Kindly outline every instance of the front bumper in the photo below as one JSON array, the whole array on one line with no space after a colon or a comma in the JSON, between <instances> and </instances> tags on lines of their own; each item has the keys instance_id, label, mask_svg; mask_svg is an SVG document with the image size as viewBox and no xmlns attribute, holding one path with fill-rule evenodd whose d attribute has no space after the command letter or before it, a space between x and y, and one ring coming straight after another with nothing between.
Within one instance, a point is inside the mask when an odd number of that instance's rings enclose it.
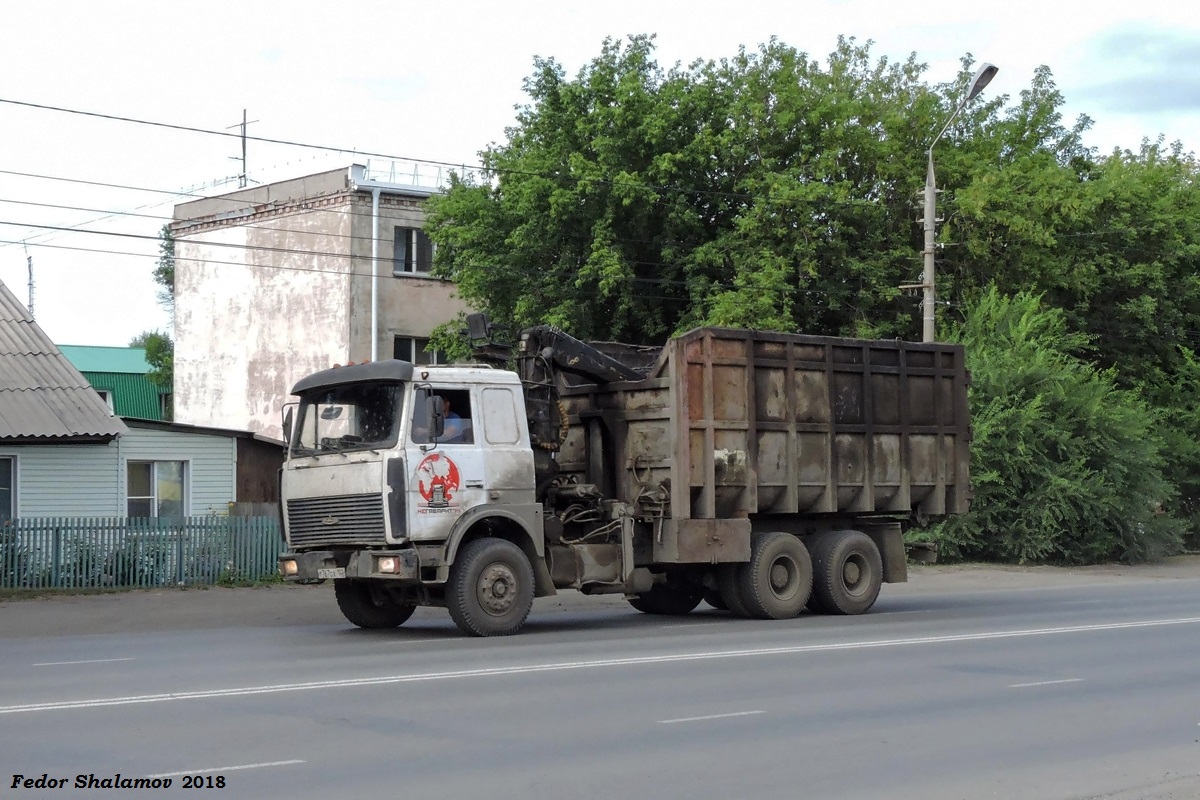
<instances>
[{"instance_id":1,"label":"front bumper","mask_svg":"<svg viewBox=\"0 0 1200 800\"><path fill-rule=\"evenodd\" d=\"M279 557L279 572L286 581L311 582L332 578L366 578L416 582L420 582L420 563L416 551L411 549L386 551L374 550L352 552L346 562L344 553L335 555L334 551L313 551L298 553L285 553ZM338 561L345 561L344 566L339 565Z\"/></svg>"}]
</instances>

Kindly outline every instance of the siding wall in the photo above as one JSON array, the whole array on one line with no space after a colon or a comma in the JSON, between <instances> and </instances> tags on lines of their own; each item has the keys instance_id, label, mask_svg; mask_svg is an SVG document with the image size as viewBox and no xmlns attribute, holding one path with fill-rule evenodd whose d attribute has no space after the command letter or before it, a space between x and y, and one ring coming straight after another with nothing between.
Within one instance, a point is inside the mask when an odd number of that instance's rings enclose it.
<instances>
[{"instance_id":1,"label":"siding wall","mask_svg":"<svg viewBox=\"0 0 1200 800\"><path fill-rule=\"evenodd\" d=\"M187 461L188 504L184 514L190 516L201 516L212 513L228 513L228 503L235 501L236 439L232 437L134 427L137 422L128 422L131 431L119 440L122 462L135 461ZM125 498L125 470L122 469L120 495Z\"/></svg>"},{"instance_id":2,"label":"siding wall","mask_svg":"<svg viewBox=\"0 0 1200 800\"><path fill-rule=\"evenodd\" d=\"M117 457L116 442L105 445L0 445L0 455L16 456L17 516L26 517L61 516L124 516L124 480Z\"/></svg>"},{"instance_id":3,"label":"siding wall","mask_svg":"<svg viewBox=\"0 0 1200 800\"><path fill-rule=\"evenodd\" d=\"M236 438L226 436L135 428L131 426L129 433L106 445L0 445L0 455L16 457L17 517L126 516L126 465L128 461L187 461L188 514L194 516L228 512L228 504L236 499Z\"/></svg>"}]
</instances>

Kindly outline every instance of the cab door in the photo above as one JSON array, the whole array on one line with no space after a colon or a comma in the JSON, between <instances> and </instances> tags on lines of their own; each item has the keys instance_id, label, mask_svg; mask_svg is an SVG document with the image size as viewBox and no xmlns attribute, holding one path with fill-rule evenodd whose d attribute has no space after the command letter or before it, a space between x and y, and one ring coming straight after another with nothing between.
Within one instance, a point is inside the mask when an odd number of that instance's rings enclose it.
<instances>
[{"instance_id":1,"label":"cab door","mask_svg":"<svg viewBox=\"0 0 1200 800\"><path fill-rule=\"evenodd\" d=\"M430 383L414 386L413 413L408 426L407 461L409 466L408 485L408 517L410 538L417 541L442 541L447 539L458 519L471 508L486 502L483 446L473 424L479 419L477 392L468 386ZM440 396L449 411L446 415L446 428L439 437L432 429L431 398Z\"/></svg>"}]
</instances>

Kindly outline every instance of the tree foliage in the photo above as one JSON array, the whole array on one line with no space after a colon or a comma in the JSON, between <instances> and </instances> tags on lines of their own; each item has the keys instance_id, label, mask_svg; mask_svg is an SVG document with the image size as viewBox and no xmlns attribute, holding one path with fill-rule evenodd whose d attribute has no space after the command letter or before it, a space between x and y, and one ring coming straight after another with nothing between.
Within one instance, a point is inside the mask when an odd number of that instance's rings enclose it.
<instances>
[{"instance_id":1,"label":"tree foliage","mask_svg":"<svg viewBox=\"0 0 1200 800\"><path fill-rule=\"evenodd\" d=\"M153 275L154 280L160 287L158 294L158 300L173 316L174 310L175 286L175 240L169 224L164 224L160 232L159 255Z\"/></svg>"},{"instance_id":2,"label":"tree foliage","mask_svg":"<svg viewBox=\"0 0 1200 800\"><path fill-rule=\"evenodd\" d=\"M150 380L166 392L173 392L173 341L168 334L156 331L146 331L134 337L130 342L129 347L145 348L146 358L152 369L146 374Z\"/></svg>"},{"instance_id":3,"label":"tree foliage","mask_svg":"<svg viewBox=\"0 0 1200 800\"><path fill-rule=\"evenodd\" d=\"M456 177L447 193L430 199L428 230L438 245L436 273L454 280L465 301L511 327L551 322L584 337L656 344L674 332L705 324L872 337L919 336L919 298L897 288L920 281L922 240L919 205L930 141L963 100L973 65L969 54L954 81L930 85L915 54L900 63L871 56L870 45L843 38L823 62L775 40L725 59L662 68L655 60L653 37L637 36L610 41L572 78L553 58L537 59L525 86L529 99L503 141L481 152L483 171ZM1159 140L1101 155L1081 144L1091 119L1062 120L1063 97L1044 66L1016 98L984 95L966 106L935 148L939 225L937 259L939 331L959 325L996 383L975 393L977 451L978 512L942 533L965 536L960 552L1023 560L1089 561L1107 557L1137 558L1170 547L1174 520L1200 516L1200 419L1194 399L1200 384L1200 184L1195 157ZM1018 489L1036 491L1038 519L1017 507ZM1046 393L1029 394L1034 369L1045 369ZM991 342L984 324L1010 325L1015 332ZM999 460L992 441L1018 445L1010 461ZM1104 428L1125 425L1146 435L1136 440ZM1068 525L1096 526L1075 532L1089 541L1069 541ZM1006 392L1029 403L1005 407Z\"/></svg>"},{"instance_id":4,"label":"tree foliage","mask_svg":"<svg viewBox=\"0 0 1200 800\"><path fill-rule=\"evenodd\" d=\"M1068 331L1063 312L1042 306L1038 298L1026 292L1006 299L993 287L983 294L953 336L965 345L971 377L973 510L941 523L933 533L948 557L1025 562L1043 561L1082 564L1113 560L1136 561L1171 554L1179 549L1182 525L1163 512L1175 491L1164 475L1166 461L1156 415L1133 391L1117 388L1111 371L1103 371L1071 354L1084 347L1086 336Z\"/></svg>"}]
</instances>

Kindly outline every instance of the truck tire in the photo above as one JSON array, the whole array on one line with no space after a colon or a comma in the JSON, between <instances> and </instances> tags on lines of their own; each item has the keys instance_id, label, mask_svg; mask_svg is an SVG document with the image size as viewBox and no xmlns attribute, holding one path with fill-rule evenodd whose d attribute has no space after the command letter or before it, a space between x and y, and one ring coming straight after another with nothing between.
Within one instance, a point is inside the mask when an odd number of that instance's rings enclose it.
<instances>
[{"instance_id":1,"label":"truck tire","mask_svg":"<svg viewBox=\"0 0 1200 800\"><path fill-rule=\"evenodd\" d=\"M649 591L627 598L631 606L642 613L658 615L679 616L687 615L699 605L704 596L702 591L676 587L661 582L652 586Z\"/></svg>"},{"instance_id":2,"label":"truck tire","mask_svg":"<svg viewBox=\"0 0 1200 800\"><path fill-rule=\"evenodd\" d=\"M740 569L743 565L739 563L724 563L717 566L717 576L720 596L730 612L739 617L747 618L751 616L742 598L742 589L740 573Z\"/></svg>"},{"instance_id":3,"label":"truck tire","mask_svg":"<svg viewBox=\"0 0 1200 800\"><path fill-rule=\"evenodd\" d=\"M460 551L451 568L445 598L450 615L461 631L474 636L514 635L523 625L531 609L534 593L534 574L528 559L518 546L508 541L494 538L484 538L471 541Z\"/></svg>"},{"instance_id":4,"label":"truck tire","mask_svg":"<svg viewBox=\"0 0 1200 800\"><path fill-rule=\"evenodd\" d=\"M339 608L348 621L363 629L381 629L398 627L411 617L415 609L414 605L400 604L384 596L372 593L369 585L365 581L343 578L334 580L334 593Z\"/></svg>"},{"instance_id":5,"label":"truck tire","mask_svg":"<svg viewBox=\"0 0 1200 800\"><path fill-rule=\"evenodd\" d=\"M810 540L809 546L814 568L814 584L810 607L815 611L829 614L852 615L865 613L875 602L882 584L882 561L877 547L870 537L860 531L847 530L823 533Z\"/></svg>"},{"instance_id":6,"label":"truck tire","mask_svg":"<svg viewBox=\"0 0 1200 800\"><path fill-rule=\"evenodd\" d=\"M791 619L801 613L809 599L813 584L813 565L808 550L796 536L780 532L767 532L753 536L750 562L741 565L742 601L751 617L762 619Z\"/></svg>"}]
</instances>

